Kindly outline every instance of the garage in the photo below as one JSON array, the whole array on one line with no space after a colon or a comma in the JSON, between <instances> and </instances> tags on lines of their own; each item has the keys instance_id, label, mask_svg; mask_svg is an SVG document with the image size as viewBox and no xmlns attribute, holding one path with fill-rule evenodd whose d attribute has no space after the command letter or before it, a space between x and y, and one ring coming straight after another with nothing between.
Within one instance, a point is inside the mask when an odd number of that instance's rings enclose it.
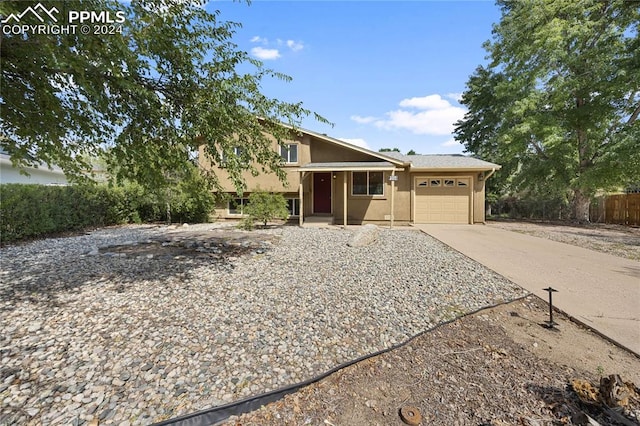
<instances>
[{"instance_id":1,"label":"garage","mask_svg":"<svg viewBox=\"0 0 640 426\"><path fill-rule=\"evenodd\" d=\"M414 223L452 223L469 224L471 215L471 177L434 176L436 177L415 177Z\"/></svg>"}]
</instances>

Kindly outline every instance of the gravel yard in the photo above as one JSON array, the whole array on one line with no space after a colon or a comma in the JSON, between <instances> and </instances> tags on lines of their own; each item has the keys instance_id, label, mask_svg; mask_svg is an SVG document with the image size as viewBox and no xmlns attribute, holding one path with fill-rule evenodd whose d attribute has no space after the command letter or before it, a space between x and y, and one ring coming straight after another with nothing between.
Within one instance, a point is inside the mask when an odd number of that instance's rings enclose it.
<instances>
[{"instance_id":1,"label":"gravel yard","mask_svg":"<svg viewBox=\"0 0 640 426\"><path fill-rule=\"evenodd\" d=\"M175 229L144 226L103 229L81 236L37 241L1 249L0 322L0 424L83 424L97 418L101 424L146 424L237 400L308 379L339 364L388 347L444 321L482 307L525 295L521 288L416 230L382 230L377 245L355 249L346 245L354 230L287 227L247 233L214 224Z\"/></svg>"}]
</instances>

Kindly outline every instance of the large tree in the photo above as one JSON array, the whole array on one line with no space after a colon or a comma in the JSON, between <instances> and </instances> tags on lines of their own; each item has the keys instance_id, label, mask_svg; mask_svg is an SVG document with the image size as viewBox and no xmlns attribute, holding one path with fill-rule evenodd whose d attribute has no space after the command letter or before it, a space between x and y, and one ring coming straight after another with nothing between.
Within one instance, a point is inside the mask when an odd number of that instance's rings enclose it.
<instances>
[{"instance_id":1,"label":"large tree","mask_svg":"<svg viewBox=\"0 0 640 426\"><path fill-rule=\"evenodd\" d=\"M493 39L485 43L491 61L488 65L478 67L469 80L461 102L469 108L467 114L456 126L456 139L464 144L468 152L504 165L501 182L507 190L557 194L567 193L575 220L588 221L590 199L597 190L617 188L640 177L640 132L637 120L640 113L640 8L637 2L621 0L546 0L498 0L502 13L501 21L493 27Z\"/></svg>"},{"instance_id":2,"label":"large tree","mask_svg":"<svg viewBox=\"0 0 640 426\"><path fill-rule=\"evenodd\" d=\"M94 34L96 27L89 25L90 34L81 33L79 24L74 34L37 34L32 31L3 31L0 47L1 74L0 89L0 147L10 153L14 164L20 167L41 162L59 165L70 176L84 179L91 168L88 159L104 155L110 168L119 178L138 181L148 187L165 186L168 177L187 170L199 145L205 145L207 154L218 163L225 156L224 164L239 191L245 188L241 173L248 169L254 172L252 161L282 177L280 156L272 148L267 132L280 140L289 136L291 131L279 124L285 123L294 128L310 113L299 103L284 102L262 95L260 85L263 77L289 80L288 76L264 68L263 64L239 49L231 40L239 24L220 20L218 11L210 13L205 10L206 1L165 0L121 2L113 0L80 0L76 1L39 1L48 10L57 9L58 24L65 25L70 11L110 12L111 19L125 15L124 22L114 24L112 34ZM20 14L36 2L3 0L0 4L0 15L3 20L12 15L20 16L20 24L39 23L31 13ZM233 148L242 145L241 158L235 157ZM216 175L209 175L210 183L215 187Z\"/></svg>"}]
</instances>

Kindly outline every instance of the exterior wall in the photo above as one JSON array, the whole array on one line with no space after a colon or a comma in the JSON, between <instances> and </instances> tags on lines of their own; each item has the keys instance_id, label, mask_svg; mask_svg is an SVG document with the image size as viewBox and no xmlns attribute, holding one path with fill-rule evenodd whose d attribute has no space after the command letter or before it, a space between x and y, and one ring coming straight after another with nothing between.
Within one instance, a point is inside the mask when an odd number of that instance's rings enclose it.
<instances>
[{"instance_id":1,"label":"exterior wall","mask_svg":"<svg viewBox=\"0 0 640 426\"><path fill-rule=\"evenodd\" d=\"M60 169L49 170L45 164L40 168L26 168L26 170L31 176L26 176L20 173L19 169L15 168L7 156L3 155L0 158L0 183L4 184L9 183L32 184L57 185L64 185L68 184L66 177Z\"/></svg>"},{"instance_id":2,"label":"exterior wall","mask_svg":"<svg viewBox=\"0 0 640 426\"><path fill-rule=\"evenodd\" d=\"M344 181L347 180L347 218L348 224L359 224L365 222L390 222L391 204L391 183L388 179L392 172L384 171L384 196L364 196L352 195L352 172L339 172L335 173L333 197L334 208L333 215L335 224L343 224L344 204ZM410 222L410 216L410 181L408 172L397 172L398 179L395 183L394 206L394 222Z\"/></svg>"},{"instance_id":3,"label":"exterior wall","mask_svg":"<svg viewBox=\"0 0 640 426\"><path fill-rule=\"evenodd\" d=\"M211 215L213 219L241 219L243 216L240 214L233 214L229 212L228 207L228 202L220 202L215 205L214 210ZM298 192L288 192L282 194L286 199L295 198L295 199L299 198ZM245 192L241 198L248 198L250 194ZM229 195L232 198L240 198L234 193Z\"/></svg>"},{"instance_id":4,"label":"exterior wall","mask_svg":"<svg viewBox=\"0 0 640 426\"><path fill-rule=\"evenodd\" d=\"M474 202L473 211L473 223L485 223L485 182L483 179L482 181L478 179L478 175L476 174L473 181L474 195L473 204Z\"/></svg>"},{"instance_id":5,"label":"exterior wall","mask_svg":"<svg viewBox=\"0 0 640 426\"><path fill-rule=\"evenodd\" d=\"M242 175L247 185L248 190L256 189L258 186L263 190L277 192L289 192L298 190L299 178L298 166L310 162L310 137L307 135L286 142L298 144L298 163L288 164L283 166L286 176L286 185L283 184L274 173L262 173L257 177L252 176L250 172L246 171ZM224 192L235 193L236 189L229 177L228 173L225 169L212 164L209 158L205 155L202 147L200 147L199 154L199 162L201 167L208 170L214 169L222 187ZM279 152L279 146L274 138L272 138L272 147L274 151ZM257 170L261 171L261 165L254 163L253 165Z\"/></svg>"},{"instance_id":6,"label":"exterior wall","mask_svg":"<svg viewBox=\"0 0 640 426\"><path fill-rule=\"evenodd\" d=\"M327 162L350 162L373 161L381 161L378 158L333 144L314 138L310 151L310 162L318 163Z\"/></svg>"}]
</instances>

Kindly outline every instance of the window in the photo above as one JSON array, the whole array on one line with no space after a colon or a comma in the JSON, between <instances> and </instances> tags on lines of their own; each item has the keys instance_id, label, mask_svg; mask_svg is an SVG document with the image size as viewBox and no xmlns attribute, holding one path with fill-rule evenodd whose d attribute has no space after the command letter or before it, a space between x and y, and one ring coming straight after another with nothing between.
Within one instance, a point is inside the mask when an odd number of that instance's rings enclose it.
<instances>
[{"instance_id":1,"label":"window","mask_svg":"<svg viewBox=\"0 0 640 426\"><path fill-rule=\"evenodd\" d=\"M298 163L298 144L286 144L280 146L280 153L283 160L287 163Z\"/></svg>"},{"instance_id":2,"label":"window","mask_svg":"<svg viewBox=\"0 0 640 426\"><path fill-rule=\"evenodd\" d=\"M468 187L469 183L468 184L468 179L458 179L457 182L457 186L460 187Z\"/></svg>"},{"instance_id":3,"label":"window","mask_svg":"<svg viewBox=\"0 0 640 426\"><path fill-rule=\"evenodd\" d=\"M453 179L444 179L444 186L447 187L451 187L455 186L455 180Z\"/></svg>"},{"instance_id":4,"label":"window","mask_svg":"<svg viewBox=\"0 0 640 426\"><path fill-rule=\"evenodd\" d=\"M230 214L234 214L239 215L243 214L243 209L248 203L248 199L246 198L237 198L230 200L228 203L228 213Z\"/></svg>"},{"instance_id":5,"label":"window","mask_svg":"<svg viewBox=\"0 0 640 426\"><path fill-rule=\"evenodd\" d=\"M352 195L367 195L371 196L376 195L384 195L384 176L383 172L352 172Z\"/></svg>"},{"instance_id":6,"label":"window","mask_svg":"<svg viewBox=\"0 0 640 426\"><path fill-rule=\"evenodd\" d=\"M428 186L428 182L426 181L421 181L418 185L418 187L426 187Z\"/></svg>"},{"instance_id":7,"label":"window","mask_svg":"<svg viewBox=\"0 0 640 426\"><path fill-rule=\"evenodd\" d=\"M430 182L430 186L434 187L436 186L440 186L441 184L441 180L439 179L431 179Z\"/></svg>"},{"instance_id":8,"label":"window","mask_svg":"<svg viewBox=\"0 0 640 426\"><path fill-rule=\"evenodd\" d=\"M294 216L299 216L300 214L300 199L296 198L294 199L287 199L287 207L289 211L289 215Z\"/></svg>"},{"instance_id":9,"label":"window","mask_svg":"<svg viewBox=\"0 0 640 426\"><path fill-rule=\"evenodd\" d=\"M243 151L242 147L238 146L235 146L232 151L232 155L239 158L243 155ZM226 163L229 158L228 154L227 154L223 150L222 155L222 164Z\"/></svg>"}]
</instances>

